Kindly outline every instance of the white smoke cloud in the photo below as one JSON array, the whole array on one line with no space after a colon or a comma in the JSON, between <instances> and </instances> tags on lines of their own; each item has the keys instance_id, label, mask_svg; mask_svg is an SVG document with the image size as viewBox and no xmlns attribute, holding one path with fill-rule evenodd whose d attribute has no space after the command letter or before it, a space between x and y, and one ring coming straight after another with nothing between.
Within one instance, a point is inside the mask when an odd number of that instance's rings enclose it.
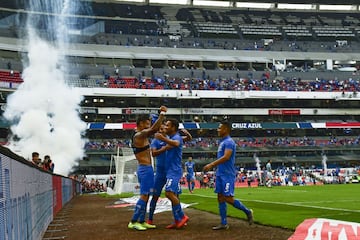
<instances>
[{"instance_id":1,"label":"white smoke cloud","mask_svg":"<svg viewBox=\"0 0 360 240\"><path fill-rule=\"evenodd\" d=\"M31 153L35 151L40 153L42 160L45 155L50 155L55 165L55 173L64 175L68 175L71 170L85 154L83 148L86 140L82 136L85 132L86 128L86 124L81 120L78 113L79 105L82 99L81 94L75 89L70 87L66 84L63 70L66 65L64 65L63 50L58 47L64 44L52 45L46 41L39 38L35 32L30 29L28 43L28 66L24 69L23 74L24 83L12 94L8 98L4 117L13 123L11 127L12 134L15 136L10 142L9 148L25 158L31 160Z\"/></svg>"}]
</instances>

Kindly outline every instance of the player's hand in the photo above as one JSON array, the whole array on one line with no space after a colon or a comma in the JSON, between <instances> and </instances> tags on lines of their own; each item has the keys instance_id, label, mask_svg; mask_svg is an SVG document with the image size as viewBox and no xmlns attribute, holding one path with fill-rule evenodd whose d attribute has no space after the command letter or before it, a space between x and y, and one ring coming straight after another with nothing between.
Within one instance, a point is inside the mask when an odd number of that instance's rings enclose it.
<instances>
[{"instance_id":1,"label":"player's hand","mask_svg":"<svg viewBox=\"0 0 360 240\"><path fill-rule=\"evenodd\" d=\"M203 167L203 171L206 172L212 169L213 167L212 163L210 163L208 164Z\"/></svg>"},{"instance_id":2,"label":"player's hand","mask_svg":"<svg viewBox=\"0 0 360 240\"><path fill-rule=\"evenodd\" d=\"M155 133L154 136L156 139L164 141L163 140L166 138L163 134L159 133Z\"/></svg>"},{"instance_id":3,"label":"player's hand","mask_svg":"<svg viewBox=\"0 0 360 240\"><path fill-rule=\"evenodd\" d=\"M167 112L167 107L166 106L162 106L159 108L160 112Z\"/></svg>"},{"instance_id":4,"label":"player's hand","mask_svg":"<svg viewBox=\"0 0 360 240\"><path fill-rule=\"evenodd\" d=\"M190 135L190 133L185 129L179 129L179 131L185 135Z\"/></svg>"}]
</instances>

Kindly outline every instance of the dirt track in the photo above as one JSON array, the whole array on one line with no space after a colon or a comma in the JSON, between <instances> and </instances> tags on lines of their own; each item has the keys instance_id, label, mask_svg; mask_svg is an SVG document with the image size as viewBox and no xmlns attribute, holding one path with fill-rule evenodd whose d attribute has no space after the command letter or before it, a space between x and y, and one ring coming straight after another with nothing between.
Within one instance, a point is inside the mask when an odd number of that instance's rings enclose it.
<instances>
[{"instance_id":1,"label":"dirt track","mask_svg":"<svg viewBox=\"0 0 360 240\"><path fill-rule=\"evenodd\" d=\"M171 212L164 212L155 215L155 220L158 228L141 232L126 228L133 212L131 207L121 208L108 208L118 199L101 197L96 195L82 195L76 197L67 204L55 218L48 230L44 235L44 239L61 239L57 237L64 239L83 240L113 240L117 239L126 240L142 240L146 239L167 240L196 240L200 239L229 240L237 239L246 240L284 240L289 238L293 232L289 230L264 226L256 224L249 226L247 222L242 220L232 218L228 218L230 229L223 231L213 231L210 227L219 223L219 216L186 207L184 211L191 218L188 224L184 229L178 230L171 230L165 229L165 226L171 222L172 218Z\"/></svg>"}]
</instances>

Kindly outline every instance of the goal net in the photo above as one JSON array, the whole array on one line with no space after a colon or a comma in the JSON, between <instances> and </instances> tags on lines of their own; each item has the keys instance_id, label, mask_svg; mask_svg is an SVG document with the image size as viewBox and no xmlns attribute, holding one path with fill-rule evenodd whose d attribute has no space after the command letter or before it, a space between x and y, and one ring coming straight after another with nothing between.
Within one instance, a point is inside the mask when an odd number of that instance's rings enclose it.
<instances>
[{"instance_id":1,"label":"goal net","mask_svg":"<svg viewBox=\"0 0 360 240\"><path fill-rule=\"evenodd\" d=\"M137 176L136 172L137 170L138 162L136 159L132 149L130 148L121 148L117 150L117 155L113 155L111 161L115 162L115 167L116 171L115 178L114 192L117 194L125 192L134 192L134 193L138 191L138 185L139 185ZM120 154L121 151L121 156Z\"/></svg>"}]
</instances>

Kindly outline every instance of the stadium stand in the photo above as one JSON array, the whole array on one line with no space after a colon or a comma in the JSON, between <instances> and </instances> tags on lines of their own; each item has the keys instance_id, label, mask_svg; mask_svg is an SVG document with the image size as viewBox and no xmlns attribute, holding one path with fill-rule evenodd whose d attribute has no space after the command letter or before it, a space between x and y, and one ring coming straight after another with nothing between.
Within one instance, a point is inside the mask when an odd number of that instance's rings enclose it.
<instances>
[{"instance_id":1,"label":"stadium stand","mask_svg":"<svg viewBox=\"0 0 360 240\"><path fill-rule=\"evenodd\" d=\"M84 91L81 114L82 119L90 124L106 124L133 123L136 117L132 110L149 111L163 104L175 109L174 115L184 123L212 124L227 116L236 123L263 124L276 124L273 128L235 130L239 148L239 166L254 168L253 153L264 152L263 158L274 158L274 166L284 164L291 166L298 164L319 166L322 152L327 152L330 161L335 167L355 164L358 151L358 125L345 125L358 122L360 114L357 110L359 86L359 68L360 57L356 54L360 49L358 12L349 13L260 10L171 6L126 4L91 2L90 6L85 4L80 7L76 17L70 17L73 29L82 32L71 37L71 41L77 48L68 59L72 64L68 70L67 83ZM22 81L21 74L23 66L20 50L10 43L23 35L27 12L18 12L19 5L7 2L0 4L0 41L1 51L0 68L7 69L0 72L0 82L3 96L16 89ZM118 139L121 143L125 136L129 137L129 131L122 129L106 130L100 128L88 130L87 134L93 144L87 147L88 157L80 163L79 171L103 173L108 166L109 158L114 152L114 146L126 146L122 143L114 145L112 140L107 147L98 143L99 139ZM192 155L200 166L210 160L216 145L209 137L215 135L214 128L204 127L189 130L199 139L187 146L184 156ZM304 122L311 125L322 124L324 131L313 127L296 129ZM314 145L300 143L299 137L304 138L311 136L314 140ZM95 96L86 92L93 87L105 95ZM277 70L277 60L285 60L283 70ZM336 144L328 144L330 136L338 140ZM331 122L347 126L330 128ZM5 143L8 131L3 130L2 138ZM295 123L287 130L283 130L287 123ZM346 72L339 70L347 67L355 70ZM115 113L106 112L106 108L114 108ZM265 136L269 140L261 142L261 136ZM105 94L107 89L111 90L110 97ZM223 113L227 108L234 113ZM209 152L204 155L199 154L205 150ZM42 27L46 33L46 23ZM326 63L330 59L332 64Z\"/></svg>"}]
</instances>

